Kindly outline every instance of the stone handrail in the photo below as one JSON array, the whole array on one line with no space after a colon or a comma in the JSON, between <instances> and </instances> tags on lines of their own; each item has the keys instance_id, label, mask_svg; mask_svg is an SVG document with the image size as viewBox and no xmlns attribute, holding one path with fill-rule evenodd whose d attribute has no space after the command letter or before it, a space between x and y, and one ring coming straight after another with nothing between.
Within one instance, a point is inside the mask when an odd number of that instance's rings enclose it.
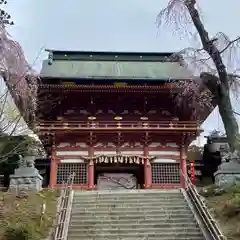
<instances>
[{"instance_id":1,"label":"stone handrail","mask_svg":"<svg viewBox=\"0 0 240 240\"><path fill-rule=\"evenodd\" d=\"M65 240L67 239L67 235L69 222L71 211L72 200L73 196L73 192L72 188L73 182L75 175L73 172L69 177L67 181L64 185L64 187L61 191L61 195L59 201L58 208L57 212L56 223L52 236L52 240Z\"/></svg>"},{"instance_id":2,"label":"stone handrail","mask_svg":"<svg viewBox=\"0 0 240 240\"><path fill-rule=\"evenodd\" d=\"M227 240L227 239L222 233L219 228L217 223L208 210L206 206L198 192L196 188L192 183L188 176L184 175L183 171L181 174L183 176L185 183L185 189L188 196L200 217L206 229L212 240Z\"/></svg>"}]
</instances>

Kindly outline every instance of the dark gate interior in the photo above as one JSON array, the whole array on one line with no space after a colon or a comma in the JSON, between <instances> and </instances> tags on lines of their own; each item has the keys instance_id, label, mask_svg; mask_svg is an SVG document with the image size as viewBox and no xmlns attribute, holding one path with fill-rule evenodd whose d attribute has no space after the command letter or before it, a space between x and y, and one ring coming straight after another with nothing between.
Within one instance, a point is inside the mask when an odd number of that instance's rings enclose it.
<instances>
[{"instance_id":1,"label":"dark gate interior","mask_svg":"<svg viewBox=\"0 0 240 240\"><path fill-rule=\"evenodd\" d=\"M137 164L118 164L100 163L95 165L95 175L94 177L95 185L97 185L99 189L107 189L111 190L124 189L130 189L143 188L144 182L144 169L143 165Z\"/></svg>"}]
</instances>

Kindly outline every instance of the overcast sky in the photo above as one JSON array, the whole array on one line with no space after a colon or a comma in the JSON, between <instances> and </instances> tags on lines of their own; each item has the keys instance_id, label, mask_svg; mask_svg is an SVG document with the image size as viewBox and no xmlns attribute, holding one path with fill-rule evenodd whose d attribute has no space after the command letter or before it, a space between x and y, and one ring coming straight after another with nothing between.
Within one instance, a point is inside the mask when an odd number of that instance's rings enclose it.
<instances>
[{"instance_id":1,"label":"overcast sky","mask_svg":"<svg viewBox=\"0 0 240 240\"><path fill-rule=\"evenodd\" d=\"M15 25L10 30L12 37L20 42L30 63L35 62L34 68L40 69L42 60L47 56L44 52L44 48L76 50L117 51L151 51L155 52L166 51L178 51L186 47L189 47L191 43L188 39L180 40L178 36L174 36L169 29L165 29L159 32L155 23L157 15L160 9L166 5L167 0L20 0L8 0L8 10L12 15ZM229 1L223 0L199 0L205 25L212 37L217 32L224 32L233 38L240 35L239 29L237 27L240 22L240 0L234 0ZM222 129L220 118L215 110L203 126L207 132L213 129Z\"/></svg>"}]
</instances>

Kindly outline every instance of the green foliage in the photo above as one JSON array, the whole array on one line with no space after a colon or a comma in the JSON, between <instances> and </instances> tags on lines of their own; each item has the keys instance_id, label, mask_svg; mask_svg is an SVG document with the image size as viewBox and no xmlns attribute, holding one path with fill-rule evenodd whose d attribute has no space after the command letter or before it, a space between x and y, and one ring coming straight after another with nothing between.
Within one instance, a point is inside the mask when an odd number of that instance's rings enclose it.
<instances>
[{"instance_id":1,"label":"green foliage","mask_svg":"<svg viewBox=\"0 0 240 240\"><path fill-rule=\"evenodd\" d=\"M33 230L30 225L29 228L27 225L19 224L15 226L8 226L5 231L4 234L4 240L34 240L33 235L34 235Z\"/></svg>"},{"instance_id":2,"label":"green foliage","mask_svg":"<svg viewBox=\"0 0 240 240\"><path fill-rule=\"evenodd\" d=\"M200 194L201 195L207 198L208 197L220 196L221 195L225 192L224 191L223 189L219 189L215 184L211 184L213 185L210 185L201 189Z\"/></svg>"},{"instance_id":3,"label":"green foliage","mask_svg":"<svg viewBox=\"0 0 240 240\"><path fill-rule=\"evenodd\" d=\"M234 196L239 194L240 196L240 185L234 185L228 188L223 189L219 188L214 184L210 185L201 189L200 194L201 195L205 197L211 197L225 195L223 194L228 195L234 197Z\"/></svg>"},{"instance_id":4,"label":"green foliage","mask_svg":"<svg viewBox=\"0 0 240 240\"><path fill-rule=\"evenodd\" d=\"M225 191L228 198L223 208L223 215L227 217L234 217L238 215L240 216L240 185L235 185Z\"/></svg>"},{"instance_id":5,"label":"green foliage","mask_svg":"<svg viewBox=\"0 0 240 240\"><path fill-rule=\"evenodd\" d=\"M231 198L227 201L226 202L223 208L223 215L227 217L234 217L238 215L239 213L240 215L240 194L238 195L236 195Z\"/></svg>"},{"instance_id":6,"label":"green foliage","mask_svg":"<svg viewBox=\"0 0 240 240\"><path fill-rule=\"evenodd\" d=\"M240 196L240 184L236 185L234 185L226 189L225 190L226 193L234 196L239 194Z\"/></svg>"},{"instance_id":7,"label":"green foliage","mask_svg":"<svg viewBox=\"0 0 240 240\"><path fill-rule=\"evenodd\" d=\"M18 162L19 158L16 154L15 156L11 156L5 161L0 162L0 168L2 172L6 172L12 174L13 174L15 168L16 169L18 166Z\"/></svg>"},{"instance_id":8,"label":"green foliage","mask_svg":"<svg viewBox=\"0 0 240 240\"><path fill-rule=\"evenodd\" d=\"M27 197L19 198L9 193L2 196L2 200L0 197L0 240L39 240L43 239L47 237L52 226L56 213L57 199L60 193L53 190L44 190L38 193L32 193ZM46 205L46 210L44 214L42 212L42 205L44 202Z\"/></svg>"},{"instance_id":9,"label":"green foliage","mask_svg":"<svg viewBox=\"0 0 240 240\"><path fill-rule=\"evenodd\" d=\"M32 137L28 136L6 136L0 135L0 164L3 162L9 162L9 159L16 157L16 155L22 155L24 156L28 150L29 149L38 149L40 152L40 149L42 149L41 143Z\"/></svg>"},{"instance_id":10,"label":"green foliage","mask_svg":"<svg viewBox=\"0 0 240 240\"><path fill-rule=\"evenodd\" d=\"M239 240L240 238L240 224L239 226L240 218L240 185L235 185L233 186L220 191L219 190L216 186L212 185L208 187L207 186L208 192L206 197L206 201L209 207L213 212L215 216L215 218L219 221L221 229L226 237L227 237L227 239L235 240ZM218 192L216 193L217 188Z\"/></svg>"},{"instance_id":11,"label":"green foliage","mask_svg":"<svg viewBox=\"0 0 240 240\"><path fill-rule=\"evenodd\" d=\"M28 136L6 136L2 135L1 137L0 135L0 162L2 158L2 160L6 160L9 157L16 155L24 154L25 152L28 148L29 147L33 146L35 142L35 140Z\"/></svg>"}]
</instances>

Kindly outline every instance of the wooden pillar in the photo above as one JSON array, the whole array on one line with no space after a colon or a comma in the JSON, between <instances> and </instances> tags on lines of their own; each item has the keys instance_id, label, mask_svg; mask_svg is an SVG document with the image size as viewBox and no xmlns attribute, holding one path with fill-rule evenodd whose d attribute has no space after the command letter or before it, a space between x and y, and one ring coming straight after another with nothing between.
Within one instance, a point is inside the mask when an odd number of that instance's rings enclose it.
<instances>
[{"instance_id":1,"label":"wooden pillar","mask_svg":"<svg viewBox=\"0 0 240 240\"><path fill-rule=\"evenodd\" d=\"M151 165L149 161L149 156L147 146L144 146L144 187L146 188L150 188L151 186Z\"/></svg>"},{"instance_id":2,"label":"wooden pillar","mask_svg":"<svg viewBox=\"0 0 240 240\"><path fill-rule=\"evenodd\" d=\"M50 169L50 176L49 187L52 188L56 185L57 171L57 161L56 150L55 139L55 135L53 135L52 144L51 162Z\"/></svg>"},{"instance_id":3,"label":"wooden pillar","mask_svg":"<svg viewBox=\"0 0 240 240\"><path fill-rule=\"evenodd\" d=\"M93 163L94 150L92 146L90 146L89 149L89 160L90 158L88 165L88 183L89 189L93 189L94 187L94 161Z\"/></svg>"},{"instance_id":4,"label":"wooden pillar","mask_svg":"<svg viewBox=\"0 0 240 240\"><path fill-rule=\"evenodd\" d=\"M181 145L180 150L180 165L181 173L180 171L181 175L180 176L181 185L184 189L186 186L186 179L185 179L187 176L187 170L186 155L186 147L185 145Z\"/></svg>"}]
</instances>

